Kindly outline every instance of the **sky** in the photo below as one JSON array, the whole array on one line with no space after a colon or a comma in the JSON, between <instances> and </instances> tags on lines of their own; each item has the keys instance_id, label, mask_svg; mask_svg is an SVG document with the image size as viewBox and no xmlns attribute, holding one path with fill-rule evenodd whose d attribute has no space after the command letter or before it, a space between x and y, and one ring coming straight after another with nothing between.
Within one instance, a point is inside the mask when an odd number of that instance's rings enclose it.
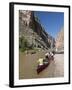
<instances>
[{"instance_id":1,"label":"sky","mask_svg":"<svg viewBox=\"0 0 72 90\"><path fill-rule=\"evenodd\" d=\"M55 38L56 38L56 37L58 33L61 29L62 28L64 27L64 13L62 12L50 12L40 11L36 11L34 12L35 16L37 16L39 18L40 22L44 28L46 32Z\"/></svg>"}]
</instances>

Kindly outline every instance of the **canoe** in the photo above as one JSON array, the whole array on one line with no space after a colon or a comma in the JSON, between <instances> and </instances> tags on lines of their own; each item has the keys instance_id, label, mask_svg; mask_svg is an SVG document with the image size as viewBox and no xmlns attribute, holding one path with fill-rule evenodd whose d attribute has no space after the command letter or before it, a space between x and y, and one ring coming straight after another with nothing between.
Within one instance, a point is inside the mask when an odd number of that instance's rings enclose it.
<instances>
[{"instance_id":1,"label":"canoe","mask_svg":"<svg viewBox=\"0 0 72 90\"><path fill-rule=\"evenodd\" d=\"M48 67L49 63L46 63L42 65L38 65L37 68L37 74L38 74L42 71L47 67Z\"/></svg>"},{"instance_id":2,"label":"canoe","mask_svg":"<svg viewBox=\"0 0 72 90\"><path fill-rule=\"evenodd\" d=\"M49 60L47 62L45 59L46 63L45 61L43 65L38 65L37 68L37 74L38 74L44 70L44 69L48 67L48 66L51 62L51 60L54 60L54 57L49 57Z\"/></svg>"}]
</instances>

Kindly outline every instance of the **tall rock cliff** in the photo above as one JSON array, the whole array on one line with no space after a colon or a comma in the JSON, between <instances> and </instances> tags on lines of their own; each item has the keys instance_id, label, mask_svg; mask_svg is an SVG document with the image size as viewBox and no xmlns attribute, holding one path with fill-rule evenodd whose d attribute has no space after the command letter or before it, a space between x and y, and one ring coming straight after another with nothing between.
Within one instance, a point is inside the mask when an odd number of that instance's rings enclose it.
<instances>
[{"instance_id":1,"label":"tall rock cliff","mask_svg":"<svg viewBox=\"0 0 72 90\"><path fill-rule=\"evenodd\" d=\"M53 46L54 46L55 42L54 38L48 34L47 33L44 29L40 23L41 22L37 22L39 21L35 18L34 13L33 11L29 11L25 10L27 11L21 10L19 12L19 37L22 37L23 36L28 42L31 47L32 44L35 48L36 47L43 49L47 49L51 47L51 43L53 42Z\"/></svg>"},{"instance_id":2,"label":"tall rock cliff","mask_svg":"<svg viewBox=\"0 0 72 90\"><path fill-rule=\"evenodd\" d=\"M63 50L64 48L64 28L62 28L58 34L56 40L56 48L60 50Z\"/></svg>"}]
</instances>

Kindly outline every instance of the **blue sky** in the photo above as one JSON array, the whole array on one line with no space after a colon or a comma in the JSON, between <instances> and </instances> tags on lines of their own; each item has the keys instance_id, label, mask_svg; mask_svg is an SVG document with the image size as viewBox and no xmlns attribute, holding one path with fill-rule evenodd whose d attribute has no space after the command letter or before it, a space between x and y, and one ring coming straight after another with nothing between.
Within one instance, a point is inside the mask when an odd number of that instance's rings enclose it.
<instances>
[{"instance_id":1,"label":"blue sky","mask_svg":"<svg viewBox=\"0 0 72 90\"><path fill-rule=\"evenodd\" d=\"M45 29L45 31L49 33L49 34L55 38L56 38L58 32L60 31L63 26L64 28L64 13L62 12L49 12L39 11L35 11L35 17L36 15L39 19L42 25Z\"/></svg>"}]
</instances>

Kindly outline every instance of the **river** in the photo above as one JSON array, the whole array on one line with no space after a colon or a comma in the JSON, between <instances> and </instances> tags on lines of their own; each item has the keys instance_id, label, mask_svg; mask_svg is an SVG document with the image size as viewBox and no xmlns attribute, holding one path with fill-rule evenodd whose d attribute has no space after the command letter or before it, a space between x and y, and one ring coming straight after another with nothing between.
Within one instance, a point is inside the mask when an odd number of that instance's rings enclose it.
<instances>
[{"instance_id":1,"label":"river","mask_svg":"<svg viewBox=\"0 0 72 90\"><path fill-rule=\"evenodd\" d=\"M64 75L64 54L55 54L54 59L54 61L51 61L50 65L48 67L38 74L37 73L36 68L37 70L37 60L40 58L44 58L44 56L46 52L47 51L41 51L39 52L38 52L34 54L29 54L21 53L20 51L19 58L19 79L26 79L41 78L48 78L52 77L50 78L55 77L63 77Z\"/></svg>"}]
</instances>

